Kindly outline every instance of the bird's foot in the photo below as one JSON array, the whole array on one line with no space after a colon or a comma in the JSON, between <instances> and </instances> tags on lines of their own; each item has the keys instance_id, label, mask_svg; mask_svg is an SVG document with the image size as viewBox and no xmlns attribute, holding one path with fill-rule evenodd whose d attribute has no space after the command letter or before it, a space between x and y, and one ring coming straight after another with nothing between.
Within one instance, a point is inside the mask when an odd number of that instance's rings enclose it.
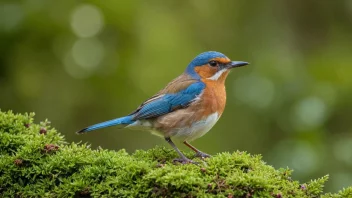
<instances>
[{"instance_id":1,"label":"bird's foot","mask_svg":"<svg viewBox=\"0 0 352 198\"><path fill-rule=\"evenodd\" d=\"M198 164L198 162L196 162L185 157L186 158L177 158L173 160L174 163L178 162L182 164Z\"/></svg>"},{"instance_id":2,"label":"bird's foot","mask_svg":"<svg viewBox=\"0 0 352 198\"><path fill-rule=\"evenodd\" d=\"M211 155L204 153L200 151L198 151L195 155L195 157L199 157L203 159L206 158L210 158L211 156Z\"/></svg>"}]
</instances>

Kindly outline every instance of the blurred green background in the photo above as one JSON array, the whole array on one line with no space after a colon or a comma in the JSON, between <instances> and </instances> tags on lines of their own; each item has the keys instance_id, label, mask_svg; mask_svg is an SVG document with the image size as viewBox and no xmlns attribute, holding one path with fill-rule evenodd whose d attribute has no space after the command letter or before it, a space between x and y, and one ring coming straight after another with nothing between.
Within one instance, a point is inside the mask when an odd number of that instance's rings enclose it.
<instances>
[{"instance_id":1,"label":"blurred green background","mask_svg":"<svg viewBox=\"0 0 352 198\"><path fill-rule=\"evenodd\" d=\"M221 119L208 134L194 142L199 149L214 155L219 152L241 150L263 155L264 160L276 167L289 167L295 170L294 177L304 182L330 173L330 180L325 191L335 191L352 184L352 0L331 1L279 0L255 1L236 0L145 1L129 0L69 1L27 0L20 1L2 0L0 4L0 107L2 111L13 110L18 113L36 112L37 120L50 119L55 127L66 136L68 141L87 142L94 148L99 146L109 149L127 149L130 153L137 149L148 149L160 144L168 146L163 140L144 132L109 128L82 136L75 135L75 131L92 124L128 114L134 110L139 104L162 88L171 80L180 74L194 57L203 51L214 50L222 52L232 59L251 62L251 66L235 69L227 79L227 107Z\"/></svg>"}]
</instances>

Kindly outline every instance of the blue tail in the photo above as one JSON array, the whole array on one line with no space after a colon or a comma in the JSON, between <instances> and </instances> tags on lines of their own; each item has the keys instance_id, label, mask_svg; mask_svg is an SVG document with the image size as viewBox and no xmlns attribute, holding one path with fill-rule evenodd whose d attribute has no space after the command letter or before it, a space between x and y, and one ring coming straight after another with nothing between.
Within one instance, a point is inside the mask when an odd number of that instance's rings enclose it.
<instances>
[{"instance_id":1,"label":"blue tail","mask_svg":"<svg viewBox=\"0 0 352 198\"><path fill-rule=\"evenodd\" d=\"M132 116L125 116L127 117L123 117L107 121L90 126L85 128L81 130L76 132L78 134L82 134L91 131L95 130L112 126L119 125L123 126L123 127L127 125L131 124L136 121L134 121L132 120Z\"/></svg>"}]
</instances>

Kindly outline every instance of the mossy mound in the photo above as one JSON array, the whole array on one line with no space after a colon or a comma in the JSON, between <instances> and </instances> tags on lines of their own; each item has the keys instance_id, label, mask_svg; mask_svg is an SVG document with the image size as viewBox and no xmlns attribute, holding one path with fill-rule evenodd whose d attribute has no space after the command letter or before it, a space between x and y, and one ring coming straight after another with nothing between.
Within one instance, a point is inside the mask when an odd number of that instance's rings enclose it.
<instances>
[{"instance_id":1,"label":"mossy mound","mask_svg":"<svg viewBox=\"0 0 352 198\"><path fill-rule=\"evenodd\" d=\"M64 139L56 130L51 128L49 121L33 124L33 114L15 115L11 112L0 112L0 197L7 197L278 197L352 197L352 188L345 189L337 194L328 194L322 195L323 187L328 178L327 176L305 183L300 183L290 178L291 170L287 169L281 169L277 170L263 162L260 156L253 156L244 152L222 153L204 161L199 160L199 165L188 164L184 165L172 163L172 159L177 157L175 152L168 148L158 147L145 151L137 151L131 155L122 150L116 152L102 149L92 150L85 144L67 144ZM186 153L190 158L193 153Z\"/></svg>"}]
</instances>

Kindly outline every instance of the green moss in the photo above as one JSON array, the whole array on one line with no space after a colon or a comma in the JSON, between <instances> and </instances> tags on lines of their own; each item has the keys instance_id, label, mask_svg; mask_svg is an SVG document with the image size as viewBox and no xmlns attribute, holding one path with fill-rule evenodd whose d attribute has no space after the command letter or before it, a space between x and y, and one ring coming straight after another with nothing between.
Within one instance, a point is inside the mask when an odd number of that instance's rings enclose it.
<instances>
[{"instance_id":1,"label":"green moss","mask_svg":"<svg viewBox=\"0 0 352 198\"><path fill-rule=\"evenodd\" d=\"M275 169L261 160L261 156L253 156L245 152L221 153L204 161L199 160L199 165L188 164L184 165L172 163L172 159L177 157L175 152L168 148L158 147L145 151L138 150L130 156L125 150L111 151L102 149L92 150L86 144L66 143L63 137L54 129L50 127L50 123L46 121L39 124L33 124L33 114L15 115L11 112L0 112L0 197L130 197L249 197L352 197L352 187L335 194L322 194L324 184L327 180L328 176L302 184L290 178L292 170L286 169ZM186 153L190 158L193 153Z\"/></svg>"}]
</instances>

